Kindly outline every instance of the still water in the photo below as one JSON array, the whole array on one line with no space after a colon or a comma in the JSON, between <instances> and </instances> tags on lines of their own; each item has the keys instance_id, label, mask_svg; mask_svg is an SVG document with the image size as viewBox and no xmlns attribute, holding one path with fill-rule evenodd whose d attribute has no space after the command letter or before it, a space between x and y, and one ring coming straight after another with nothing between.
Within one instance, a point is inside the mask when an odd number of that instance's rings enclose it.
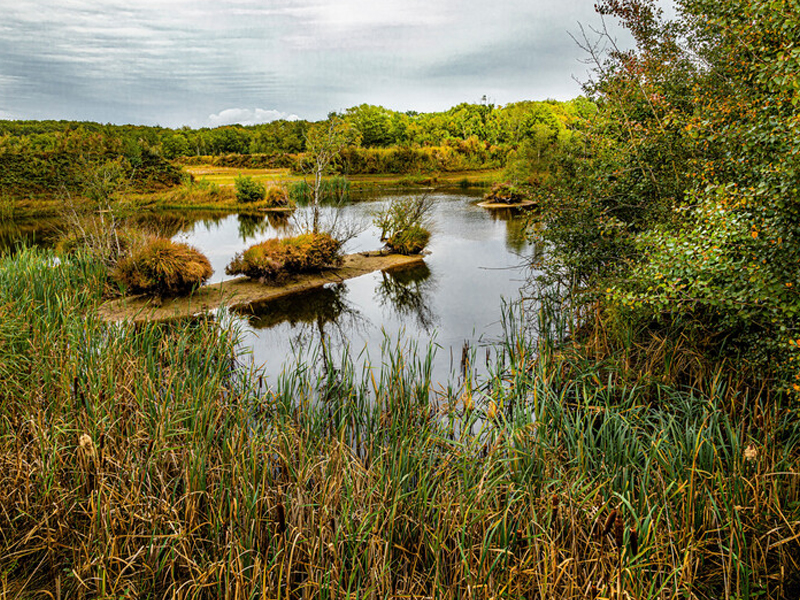
<instances>
[{"instance_id":1,"label":"still water","mask_svg":"<svg viewBox=\"0 0 800 600\"><path fill-rule=\"evenodd\" d=\"M250 314L237 317L250 359L263 368L271 385L287 365L293 365L299 355L306 363L318 361L320 341L325 339L326 349L336 364L347 351L357 364L381 365L381 346L387 341L415 345L423 354L431 343L436 351L433 367L433 379L441 384L458 379L463 349L466 343L480 360L473 362L473 369L481 370L488 346L502 336L502 302L517 300L528 273L527 266L535 249L525 241L522 229L525 216L510 210L489 210L476 206L476 196L443 193L434 196L433 233L424 264L395 272L376 272L290 298L263 304ZM292 234L293 222L307 218L307 209L299 209L290 221L275 214L265 216L232 215L201 220L181 227L173 238L195 246L208 256L215 270L212 282L226 279L224 268L234 255L254 243L270 237ZM360 224L363 230L344 246L347 253L379 249L382 245L371 222L373 215L392 200L389 195L351 203L340 210L339 222ZM326 207L324 219L333 219L334 210Z\"/></svg>"},{"instance_id":2,"label":"still water","mask_svg":"<svg viewBox=\"0 0 800 600\"><path fill-rule=\"evenodd\" d=\"M537 248L526 241L523 232L524 215L511 209L489 210L476 206L479 196L462 193L434 194L432 238L423 264L398 271L372 273L300 295L262 305L249 314L232 316L242 331L245 356L263 369L271 386L284 369L299 360L318 367L320 343L324 338L327 355L337 364L347 351L357 365L381 366L381 346L399 340L407 347L414 344L423 355L431 343L436 351L433 367L433 379L443 384L459 379L462 350L466 344L478 359L472 362L473 370L482 371L487 349L502 336L502 302L516 300L529 272L526 267ZM309 210L300 208L291 217L286 212L254 216L199 211L147 213L134 217L139 225L194 246L207 255L215 271L211 283L227 279L225 268L235 254L255 243L271 237L291 235L310 215ZM323 207L323 223L338 214L339 221L360 231L345 245L345 253L379 250L382 246L372 220L375 214L393 199L389 194L352 202L338 210ZM0 230L0 251L12 249L20 243L49 243L65 225L57 222L5 223Z\"/></svg>"}]
</instances>

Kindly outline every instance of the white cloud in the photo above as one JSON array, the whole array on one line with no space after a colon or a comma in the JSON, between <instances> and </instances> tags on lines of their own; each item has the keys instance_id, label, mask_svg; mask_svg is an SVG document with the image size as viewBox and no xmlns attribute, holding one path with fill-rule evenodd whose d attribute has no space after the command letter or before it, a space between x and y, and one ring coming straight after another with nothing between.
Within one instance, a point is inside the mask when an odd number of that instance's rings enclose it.
<instances>
[{"instance_id":1,"label":"white cloud","mask_svg":"<svg viewBox=\"0 0 800 600\"><path fill-rule=\"evenodd\" d=\"M291 121L300 119L297 115L274 110L270 110L258 108L253 109L241 108L229 108L208 116L208 124L213 127L232 124L251 125L270 122L282 119Z\"/></svg>"}]
</instances>

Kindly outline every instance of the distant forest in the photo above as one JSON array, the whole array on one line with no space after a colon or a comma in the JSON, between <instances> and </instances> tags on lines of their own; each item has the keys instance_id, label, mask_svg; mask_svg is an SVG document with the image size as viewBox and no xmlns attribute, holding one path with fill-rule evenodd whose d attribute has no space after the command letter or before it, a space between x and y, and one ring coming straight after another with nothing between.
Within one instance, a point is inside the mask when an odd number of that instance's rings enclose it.
<instances>
[{"instance_id":1,"label":"distant forest","mask_svg":"<svg viewBox=\"0 0 800 600\"><path fill-rule=\"evenodd\" d=\"M235 125L198 129L61 121L0 121L0 165L7 173L0 175L0 183L17 195L44 191L78 178L86 165L120 160L124 169L141 174L141 169L149 168L148 183L157 182L160 176L158 163L164 161L205 162L242 168L278 167L299 169L305 148L306 133L312 121L279 121L249 126ZM525 101L501 106L462 103L444 112L423 113L394 111L383 107L364 104L347 109L340 115L359 132L359 143L342 154L337 169L344 173L408 173L513 167L517 163L524 178L547 169L547 162L555 150L570 145L577 122L591 118L597 111L596 106L584 97L567 101ZM175 174L170 172L164 183L172 183Z\"/></svg>"}]
</instances>

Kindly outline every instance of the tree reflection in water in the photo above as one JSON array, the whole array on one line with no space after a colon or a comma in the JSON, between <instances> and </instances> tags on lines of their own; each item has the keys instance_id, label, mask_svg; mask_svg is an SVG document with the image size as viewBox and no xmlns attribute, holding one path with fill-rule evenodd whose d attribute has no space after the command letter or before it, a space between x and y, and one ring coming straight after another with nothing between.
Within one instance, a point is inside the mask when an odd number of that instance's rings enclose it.
<instances>
[{"instance_id":1,"label":"tree reflection in water","mask_svg":"<svg viewBox=\"0 0 800 600\"><path fill-rule=\"evenodd\" d=\"M217 226L230 217L230 213L226 211L200 210L182 211L172 211L168 210L136 214L131 217L131 223L146 232L163 237L171 238L181 233L185 234L194 232L197 224L207 229Z\"/></svg>"},{"instance_id":2,"label":"tree reflection in water","mask_svg":"<svg viewBox=\"0 0 800 600\"><path fill-rule=\"evenodd\" d=\"M280 233L288 231L291 227L290 222L291 213L287 211L270 211L264 215L240 213L237 217L238 221L238 229L240 238L245 242L270 229Z\"/></svg>"},{"instance_id":3,"label":"tree reflection in water","mask_svg":"<svg viewBox=\"0 0 800 600\"><path fill-rule=\"evenodd\" d=\"M502 221L506 223L506 247L511 251L518 254L522 252L527 243L526 234L526 226L527 220L524 216L525 212L521 209L512 207L506 208L496 208L488 209L492 220L497 221Z\"/></svg>"},{"instance_id":4,"label":"tree reflection in water","mask_svg":"<svg viewBox=\"0 0 800 600\"><path fill-rule=\"evenodd\" d=\"M376 289L375 294L376 301L382 306L391 306L401 318L413 317L419 327L427 333L431 332L437 321L436 316L432 309L432 293L436 287L429 268L424 262L412 267L390 271L381 272L381 279Z\"/></svg>"},{"instance_id":5,"label":"tree reflection in water","mask_svg":"<svg viewBox=\"0 0 800 600\"><path fill-rule=\"evenodd\" d=\"M321 353L325 369L335 360L330 351L332 347L347 348L350 337L365 320L358 309L347 298L347 286L343 283L337 283L253 306L247 312L248 323L254 329L267 329L286 323L292 328L292 348L301 355L305 349L317 347Z\"/></svg>"},{"instance_id":6,"label":"tree reflection in water","mask_svg":"<svg viewBox=\"0 0 800 600\"><path fill-rule=\"evenodd\" d=\"M289 330L288 337L295 352L300 356L311 350L319 350L323 365L326 369L339 361L338 351L344 351L360 329L369 325L368 320L348 297L348 286L344 283L336 283L250 307L243 315L252 329L261 330L287 325ZM401 319L413 319L419 328L430 334L437 321L432 306L432 294L435 288L430 269L423 263L410 268L380 273L374 295L375 299L380 305L392 308Z\"/></svg>"}]
</instances>

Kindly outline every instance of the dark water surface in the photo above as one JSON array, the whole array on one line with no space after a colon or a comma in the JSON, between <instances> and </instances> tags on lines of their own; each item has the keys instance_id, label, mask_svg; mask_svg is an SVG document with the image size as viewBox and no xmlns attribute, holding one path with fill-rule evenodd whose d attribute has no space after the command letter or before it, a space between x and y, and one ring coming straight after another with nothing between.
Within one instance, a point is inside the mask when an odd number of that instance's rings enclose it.
<instances>
[{"instance_id":1,"label":"dark water surface","mask_svg":"<svg viewBox=\"0 0 800 600\"><path fill-rule=\"evenodd\" d=\"M485 359L486 347L502 335L501 313L503 301L519 299L520 288L528 274L525 267L534 250L522 237L523 216L512 211L487 210L475 205L476 197L463 194L438 194L434 196L433 234L425 264L389 273L377 272L292 297L264 304L249 315L238 317L244 333L244 346L252 351L251 359L265 369L270 384L300 354L306 363L320 363L319 340L325 339L327 352L336 363L347 348L358 365L367 360L379 367L383 342L397 340L417 346L423 354L431 341L437 348L433 365L434 379L442 383L457 379L464 345L469 344L481 362ZM232 215L197 222L174 238L195 246L207 255L215 270L212 282L227 279L223 269L235 254L256 242L277 235L291 235L292 225L274 216L260 217ZM369 227L346 244L347 253L381 248L377 229L371 225L372 216L392 199L387 195L352 203L341 209L340 220L365 222ZM301 208L295 218L302 221L308 211ZM325 209L325 218L331 218L333 209Z\"/></svg>"}]
</instances>

